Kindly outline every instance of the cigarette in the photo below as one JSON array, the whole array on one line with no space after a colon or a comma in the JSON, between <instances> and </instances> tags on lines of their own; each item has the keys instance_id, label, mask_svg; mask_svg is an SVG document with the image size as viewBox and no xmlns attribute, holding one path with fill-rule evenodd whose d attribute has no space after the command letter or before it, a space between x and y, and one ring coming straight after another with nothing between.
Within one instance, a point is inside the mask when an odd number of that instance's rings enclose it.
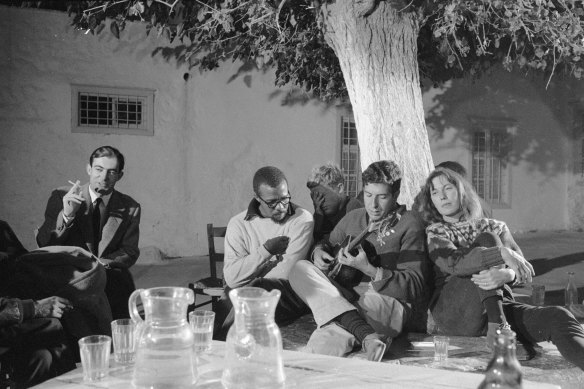
<instances>
[{"instance_id":1,"label":"cigarette","mask_svg":"<svg viewBox=\"0 0 584 389\"><path fill-rule=\"evenodd\" d=\"M75 182L73 182L70 180L67 182L70 183L70 184L75 186L79 184Z\"/></svg>"}]
</instances>

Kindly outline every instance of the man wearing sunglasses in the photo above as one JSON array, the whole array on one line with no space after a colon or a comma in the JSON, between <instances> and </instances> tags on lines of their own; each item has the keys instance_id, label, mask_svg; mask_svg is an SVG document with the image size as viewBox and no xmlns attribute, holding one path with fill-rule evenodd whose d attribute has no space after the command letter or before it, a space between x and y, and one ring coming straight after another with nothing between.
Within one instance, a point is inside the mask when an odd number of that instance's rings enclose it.
<instances>
[{"instance_id":1,"label":"man wearing sunglasses","mask_svg":"<svg viewBox=\"0 0 584 389\"><path fill-rule=\"evenodd\" d=\"M282 292L276 312L276 321L281 323L309 312L308 308L292 289L288 281L288 275L293 265L298 261L305 258L312 243L313 225L313 218L310 212L292 203L287 180L283 172L276 167L268 166L259 169L255 174L253 180L254 196L246 210L231 218L227 226L225 241L225 259L223 272L226 285L225 294L220 303L221 309L216 314L217 325L223 327L215 329L216 339L223 339L232 322L233 314L227 315L231 307L227 294L231 289L244 286L255 286L269 290L278 289Z\"/></svg>"}]
</instances>

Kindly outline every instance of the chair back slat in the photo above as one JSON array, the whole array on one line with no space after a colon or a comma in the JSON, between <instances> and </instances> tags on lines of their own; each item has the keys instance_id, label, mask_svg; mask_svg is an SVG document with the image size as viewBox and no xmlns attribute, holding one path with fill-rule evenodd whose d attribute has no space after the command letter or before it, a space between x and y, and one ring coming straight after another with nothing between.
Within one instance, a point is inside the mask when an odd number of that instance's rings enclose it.
<instances>
[{"instance_id":1,"label":"chair back slat","mask_svg":"<svg viewBox=\"0 0 584 389\"><path fill-rule=\"evenodd\" d=\"M215 238L225 238L226 232L227 227L214 227L212 223L207 224L207 229L208 247L209 253L210 273L212 277L217 277L217 262L224 262L224 253L217 253L215 246Z\"/></svg>"}]
</instances>

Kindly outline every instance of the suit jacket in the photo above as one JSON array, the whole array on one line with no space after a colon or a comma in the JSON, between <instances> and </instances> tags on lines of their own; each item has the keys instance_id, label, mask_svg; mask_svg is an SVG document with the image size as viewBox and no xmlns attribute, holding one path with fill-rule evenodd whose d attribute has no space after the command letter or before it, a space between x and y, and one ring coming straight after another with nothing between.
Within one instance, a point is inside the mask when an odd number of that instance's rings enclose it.
<instances>
[{"instance_id":1,"label":"suit jacket","mask_svg":"<svg viewBox=\"0 0 584 389\"><path fill-rule=\"evenodd\" d=\"M91 213L91 200L88 183L81 187L81 193L85 199L78 210L74 219L66 224L63 218L63 197L71 187L62 187L53 191L48 201L45 213L45 219L37 234L37 242L40 247L52 245L71 246L81 247L91 252L96 252L104 264L108 264L112 267L119 267L128 268L135 263L139 255L139 226L141 210L139 204L129 196L114 190L106 209L106 219L102 231L102 236L96 251L93 240L93 229Z\"/></svg>"}]
</instances>

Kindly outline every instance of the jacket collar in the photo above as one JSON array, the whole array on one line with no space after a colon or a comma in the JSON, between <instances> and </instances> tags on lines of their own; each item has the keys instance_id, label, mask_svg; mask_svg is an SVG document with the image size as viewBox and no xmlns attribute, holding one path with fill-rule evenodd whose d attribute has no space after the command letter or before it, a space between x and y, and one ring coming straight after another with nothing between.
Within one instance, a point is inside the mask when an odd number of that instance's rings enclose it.
<instances>
[{"instance_id":1,"label":"jacket collar","mask_svg":"<svg viewBox=\"0 0 584 389\"><path fill-rule=\"evenodd\" d=\"M254 198L253 198L249 204L248 207L246 215L244 219L244 220L249 221L255 218L256 217L265 218L265 217L261 215L261 213L259 209L260 204L258 200ZM289 205L287 215L288 213L288 217L294 215L297 207L294 203L290 202Z\"/></svg>"}]
</instances>

